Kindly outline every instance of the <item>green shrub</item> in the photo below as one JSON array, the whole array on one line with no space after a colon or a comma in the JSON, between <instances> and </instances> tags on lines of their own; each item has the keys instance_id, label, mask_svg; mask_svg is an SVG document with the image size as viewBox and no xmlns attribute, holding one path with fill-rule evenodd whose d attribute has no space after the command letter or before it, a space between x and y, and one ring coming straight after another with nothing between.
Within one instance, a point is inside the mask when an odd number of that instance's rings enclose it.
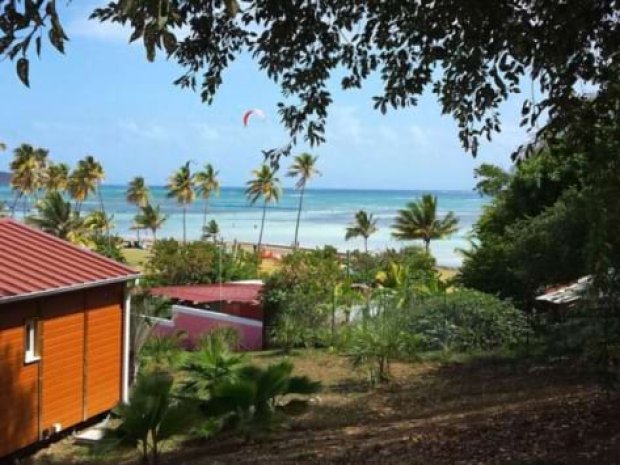
<instances>
[{"instance_id":1,"label":"green shrub","mask_svg":"<svg viewBox=\"0 0 620 465\"><path fill-rule=\"evenodd\" d=\"M529 331L525 314L508 302L491 295L467 289L458 289L453 292L424 299L415 304L406 315L408 331L421 336L423 350L467 351L488 350L510 346L522 340Z\"/></svg>"},{"instance_id":2,"label":"green shrub","mask_svg":"<svg viewBox=\"0 0 620 465\"><path fill-rule=\"evenodd\" d=\"M153 465L158 464L162 441L189 430L197 419L195 406L191 402L175 399L172 393L173 389L173 377L163 371L140 375L131 393L128 403L119 405L113 412L118 419L118 425L106 433L102 447L106 449L115 449L120 445L139 447L142 457L142 462Z\"/></svg>"},{"instance_id":3,"label":"green shrub","mask_svg":"<svg viewBox=\"0 0 620 465\"><path fill-rule=\"evenodd\" d=\"M205 284L217 282L221 279L223 282L235 280L256 278L258 271L258 262L256 256L237 248L230 250L222 246L211 243L199 241L184 244L173 239L158 240L153 247L146 269L150 283L158 285L198 284Z\"/></svg>"},{"instance_id":4,"label":"green shrub","mask_svg":"<svg viewBox=\"0 0 620 465\"><path fill-rule=\"evenodd\" d=\"M210 414L224 419L225 424L240 432L248 439L256 434L270 430L275 423L286 413L288 403L284 404L284 397L291 395L306 395L317 393L320 389L320 383L311 381L307 376L292 376L293 366L288 360L264 368L253 366L248 366L241 369L236 379L221 383L214 387L212 399L207 404L206 411Z\"/></svg>"}]
</instances>

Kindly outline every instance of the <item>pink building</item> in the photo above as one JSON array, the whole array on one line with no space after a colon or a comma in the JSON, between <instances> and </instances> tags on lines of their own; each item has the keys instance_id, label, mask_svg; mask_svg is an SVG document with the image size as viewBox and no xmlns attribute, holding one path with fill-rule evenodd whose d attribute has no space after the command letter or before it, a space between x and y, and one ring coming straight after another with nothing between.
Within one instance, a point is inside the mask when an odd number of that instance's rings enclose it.
<instances>
[{"instance_id":1,"label":"pink building","mask_svg":"<svg viewBox=\"0 0 620 465\"><path fill-rule=\"evenodd\" d=\"M241 350L249 351L263 349L263 314L260 302L260 293L262 289L262 283L258 281L251 281L220 284L177 286L162 287L151 289L152 294L169 298L174 302L171 320L157 319L153 329L155 335L168 335L180 331L186 332L189 344L195 344L203 334L215 328L228 327L235 329L240 337Z\"/></svg>"}]
</instances>

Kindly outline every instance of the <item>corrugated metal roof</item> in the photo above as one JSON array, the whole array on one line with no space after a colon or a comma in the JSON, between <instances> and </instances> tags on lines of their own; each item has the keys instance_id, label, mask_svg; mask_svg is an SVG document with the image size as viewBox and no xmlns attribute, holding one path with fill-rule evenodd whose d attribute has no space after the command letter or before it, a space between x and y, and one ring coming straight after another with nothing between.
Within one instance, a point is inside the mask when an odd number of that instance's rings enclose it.
<instances>
[{"instance_id":1,"label":"corrugated metal roof","mask_svg":"<svg viewBox=\"0 0 620 465\"><path fill-rule=\"evenodd\" d=\"M121 281L137 277L138 273L131 268L40 231L13 220L0 218L0 303L26 296L97 284L116 280Z\"/></svg>"},{"instance_id":2,"label":"corrugated metal roof","mask_svg":"<svg viewBox=\"0 0 620 465\"><path fill-rule=\"evenodd\" d=\"M263 285L259 283L225 283L221 284L173 286L160 287L151 289L151 293L154 295L164 296L173 299L192 302L198 304L205 304L223 301L229 302L256 303L259 301L260 295Z\"/></svg>"}]
</instances>

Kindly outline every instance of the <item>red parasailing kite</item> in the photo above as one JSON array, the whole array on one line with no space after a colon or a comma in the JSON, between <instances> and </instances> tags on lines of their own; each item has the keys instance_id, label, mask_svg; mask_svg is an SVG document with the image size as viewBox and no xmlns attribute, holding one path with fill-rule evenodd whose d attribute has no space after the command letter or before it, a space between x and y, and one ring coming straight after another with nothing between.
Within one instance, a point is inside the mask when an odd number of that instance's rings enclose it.
<instances>
[{"instance_id":1,"label":"red parasailing kite","mask_svg":"<svg viewBox=\"0 0 620 465\"><path fill-rule=\"evenodd\" d=\"M261 119L265 119L266 115L265 114L262 110L258 109L252 109L245 112L242 119L244 126L247 126L249 122L250 118L250 117L255 116Z\"/></svg>"}]
</instances>

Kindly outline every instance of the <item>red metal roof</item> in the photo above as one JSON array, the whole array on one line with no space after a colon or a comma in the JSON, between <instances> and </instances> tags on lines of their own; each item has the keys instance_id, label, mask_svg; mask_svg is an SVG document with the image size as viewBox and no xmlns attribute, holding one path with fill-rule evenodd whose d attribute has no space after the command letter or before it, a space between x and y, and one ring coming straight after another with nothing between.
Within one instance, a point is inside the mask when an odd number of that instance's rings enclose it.
<instances>
[{"instance_id":1,"label":"red metal roof","mask_svg":"<svg viewBox=\"0 0 620 465\"><path fill-rule=\"evenodd\" d=\"M0 219L0 303L11 300L47 292L54 292L77 287L101 284L108 281L121 281L131 279L138 276L137 272L131 268L40 231L10 219Z\"/></svg>"},{"instance_id":2,"label":"red metal roof","mask_svg":"<svg viewBox=\"0 0 620 465\"><path fill-rule=\"evenodd\" d=\"M204 304L224 301L229 302L252 303L258 303L263 285L251 283L225 283L221 284L195 285L174 286L160 287L151 289L151 293L154 295L164 296L173 299L192 302L198 304Z\"/></svg>"}]
</instances>

